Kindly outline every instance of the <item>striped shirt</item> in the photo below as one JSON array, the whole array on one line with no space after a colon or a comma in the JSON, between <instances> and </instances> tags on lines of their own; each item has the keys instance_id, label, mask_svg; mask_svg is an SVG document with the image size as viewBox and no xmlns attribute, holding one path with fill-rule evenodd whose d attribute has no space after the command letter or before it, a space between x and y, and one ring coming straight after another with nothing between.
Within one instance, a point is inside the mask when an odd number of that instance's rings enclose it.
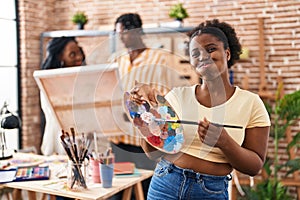
<instances>
[{"instance_id":1,"label":"striped shirt","mask_svg":"<svg viewBox=\"0 0 300 200\"><path fill-rule=\"evenodd\" d=\"M161 94L165 94L172 88L171 69L168 63L170 58L169 53L159 49L152 49L148 48L138 55L138 56L131 64L130 60L130 56L127 52L116 58L119 68L119 72L121 81L124 91L130 91L134 86L135 80L139 82L149 84L154 86ZM140 146L140 136L137 129L133 128L132 133L127 133L122 136L115 137L111 138L114 143L123 143L138 146Z\"/></svg>"}]
</instances>

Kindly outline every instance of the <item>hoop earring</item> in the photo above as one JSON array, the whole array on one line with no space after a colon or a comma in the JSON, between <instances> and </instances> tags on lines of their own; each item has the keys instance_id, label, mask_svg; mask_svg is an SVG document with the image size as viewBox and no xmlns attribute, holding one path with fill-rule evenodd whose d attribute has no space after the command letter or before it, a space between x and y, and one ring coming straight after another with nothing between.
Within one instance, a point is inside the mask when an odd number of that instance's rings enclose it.
<instances>
[{"instance_id":1,"label":"hoop earring","mask_svg":"<svg viewBox=\"0 0 300 200\"><path fill-rule=\"evenodd\" d=\"M63 59L60 63L60 66L63 67L64 66L64 62Z\"/></svg>"}]
</instances>

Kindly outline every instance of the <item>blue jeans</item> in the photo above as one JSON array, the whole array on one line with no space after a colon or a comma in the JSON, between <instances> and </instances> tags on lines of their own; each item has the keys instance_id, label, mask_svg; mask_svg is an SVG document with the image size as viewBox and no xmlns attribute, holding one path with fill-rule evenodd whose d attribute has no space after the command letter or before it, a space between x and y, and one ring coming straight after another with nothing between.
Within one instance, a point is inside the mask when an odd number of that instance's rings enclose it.
<instances>
[{"instance_id":1,"label":"blue jeans","mask_svg":"<svg viewBox=\"0 0 300 200\"><path fill-rule=\"evenodd\" d=\"M164 159L162 159L156 166L150 185L148 192L147 199L150 200L215 200L228 200L228 181L231 180L230 176L216 176L197 173L190 169L184 169L176 166L170 162Z\"/></svg>"}]
</instances>

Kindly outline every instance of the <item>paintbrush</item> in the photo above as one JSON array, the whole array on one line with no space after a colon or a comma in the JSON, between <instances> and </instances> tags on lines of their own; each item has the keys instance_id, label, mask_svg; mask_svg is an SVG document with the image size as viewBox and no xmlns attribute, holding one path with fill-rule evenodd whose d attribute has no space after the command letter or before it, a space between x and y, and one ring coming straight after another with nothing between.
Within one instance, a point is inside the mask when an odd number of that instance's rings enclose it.
<instances>
[{"instance_id":1,"label":"paintbrush","mask_svg":"<svg viewBox=\"0 0 300 200\"><path fill-rule=\"evenodd\" d=\"M75 140L75 137L72 136L72 140L69 133L68 132L64 132L66 136L67 137L65 137L68 144L69 144L71 153L74 158L74 160L78 162L79 161L79 157L78 157L76 144L72 141Z\"/></svg>"},{"instance_id":2,"label":"paintbrush","mask_svg":"<svg viewBox=\"0 0 300 200\"><path fill-rule=\"evenodd\" d=\"M60 136L61 140L61 142L67 154L70 159L74 164L74 168L72 168L72 169L74 173L74 177L72 182L71 187L72 188L76 180L79 180L80 184L85 188L87 188L87 186L83 175L81 171L80 166L85 163L80 162L78 155L75 155L74 149L73 148L74 143L71 141L69 133L62 130L62 135ZM73 140L75 139L74 137Z\"/></svg>"},{"instance_id":3,"label":"paintbrush","mask_svg":"<svg viewBox=\"0 0 300 200\"><path fill-rule=\"evenodd\" d=\"M70 128L71 131L73 142L72 146L73 144L74 153L76 157L76 160L79 160L79 158L77 146L75 138L75 131L73 127Z\"/></svg>"},{"instance_id":4,"label":"paintbrush","mask_svg":"<svg viewBox=\"0 0 300 200\"><path fill-rule=\"evenodd\" d=\"M88 138L87 143L84 147L82 154L80 156L80 161L83 162L87 155L89 147L90 147L90 143L91 144L89 139Z\"/></svg>"},{"instance_id":5,"label":"paintbrush","mask_svg":"<svg viewBox=\"0 0 300 200\"><path fill-rule=\"evenodd\" d=\"M73 141L75 144L75 131L73 127L70 128L71 132Z\"/></svg>"},{"instance_id":6,"label":"paintbrush","mask_svg":"<svg viewBox=\"0 0 300 200\"><path fill-rule=\"evenodd\" d=\"M194 121L180 120L174 120L162 119L156 118L153 120L159 124L172 123L186 124L195 125L199 125L199 123ZM243 128L242 126L230 125L224 124L212 123L213 122L209 123L215 126L219 127L234 128L241 129Z\"/></svg>"},{"instance_id":7,"label":"paintbrush","mask_svg":"<svg viewBox=\"0 0 300 200\"><path fill-rule=\"evenodd\" d=\"M75 162L72 156L70 149L68 145L65 141L65 136L63 133L60 137L61 139L61 143L63 146L65 150L67 155L68 155L69 159L73 161L74 162Z\"/></svg>"}]
</instances>

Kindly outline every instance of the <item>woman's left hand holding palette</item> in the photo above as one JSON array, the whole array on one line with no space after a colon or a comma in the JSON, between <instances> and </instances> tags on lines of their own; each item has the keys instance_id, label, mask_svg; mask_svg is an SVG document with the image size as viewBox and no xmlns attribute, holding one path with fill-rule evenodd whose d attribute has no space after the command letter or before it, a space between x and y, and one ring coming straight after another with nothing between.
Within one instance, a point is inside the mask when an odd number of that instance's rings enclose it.
<instances>
[{"instance_id":1,"label":"woman's left hand holding palette","mask_svg":"<svg viewBox=\"0 0 300 200\"><path fill-rule=\"evenodd\" d=\"M134 101L130 98L130 93L126 92L124 95L124 103L126 112L129 117L130 121L138 128L141 135L150 145L163 152L173 154L178 153L181 149L184 142L183 129L182 125L178 123L168 123L163 120L179 120L178 116L163 96L158 95L156 96L157 104L156 106L152 106L149 102L145 101L141 104ZM161 120L155 120L159 118Z\"/></svg>"}]
</instances>

